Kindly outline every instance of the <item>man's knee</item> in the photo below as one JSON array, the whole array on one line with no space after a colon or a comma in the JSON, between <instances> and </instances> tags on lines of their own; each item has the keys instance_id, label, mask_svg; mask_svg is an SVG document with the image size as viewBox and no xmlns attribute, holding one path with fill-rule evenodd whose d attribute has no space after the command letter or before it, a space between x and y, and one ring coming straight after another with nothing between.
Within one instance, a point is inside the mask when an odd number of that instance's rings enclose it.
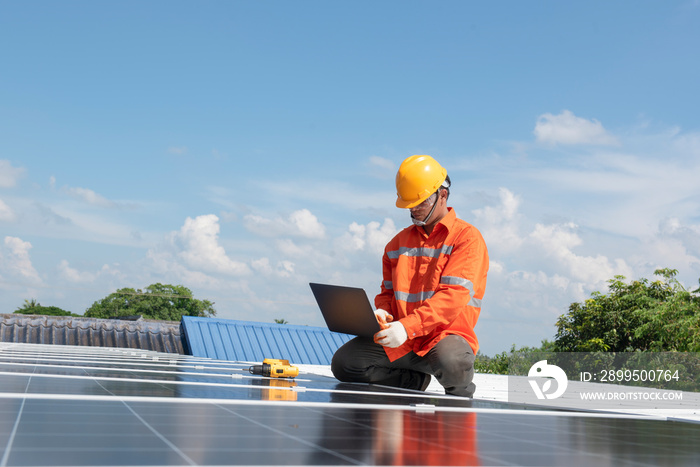
<instances>
[{"instance_id":1,"label":"man's knee","mask_svg":"<svg viewBox=\"0 0 700 467\"><path fill-rule=\"evenodd\" d=\"M437 344L436 349L436 357L441 367L454 371L460 371L469 370L473 368L475 357L472 349L468 342L460 336L455 335L451 335L446 337Z\"/></svg>"},{"instance_id":2,"label":"man's knee","mask_svg":"<svg viewBox=\"0 0 700 467\"><path fill-rule=\"evenodd\" d=\"M451 355L450 354L442 356L440 363L440 367L445 375L454 375L458 378L461 378L463 374L473 372L474 359L464 355Z\"/></svg>"},{"instance_id":3,"label":"man's knee","mask_svg":"<svg viewBox=\"0 0 700 467\"><path fill-rule=\"evenodd\" d=\"M346 347L347 343L338 349L337 349L332 358L331 363L331 370L335 378L342 382L350 382L351 380L347 367L349 362L352 362L352 358L351 354Z\"/></svg>"},{"instance_id":4,"label":"man's knee","mask_svg":"<svg viewBox=\"0 0 700 467\"><path fill-rule=\"evenodd\" d=\"M375 345L372 341L357 337L347 342L336 351L333 356L331 362L331 370L336 379L343 382L369 382L369 371L383 355L371 346Z\"/></svg>"},{"instance_id":5,"label":"man's knee","mask_svg":"<svg viewBox=\"0 0 700 467\"><path fill-rule=\"evenodd\" d=\"M345 361L341 358L339 358L337 352L333 357L331 363L331 370L335 378L342 382L349 382L350 380L348 373L346 370Z\"/></svg>"},{"instance_id":6,"label":"man's knee","mask_svg":"<svg viewBox=\"0 0 700 467\"><path fill-rule=\"evenodd\" d=\"M435 376L448 393L459 395L465 395L469 397L473 394L474 388L472 381L474 373L474 365L475 357L471 348L467 341L460 336L452 335L446 337L437 344L431 356L431 364L433 367Z\"/></svg>"}]
</instances>

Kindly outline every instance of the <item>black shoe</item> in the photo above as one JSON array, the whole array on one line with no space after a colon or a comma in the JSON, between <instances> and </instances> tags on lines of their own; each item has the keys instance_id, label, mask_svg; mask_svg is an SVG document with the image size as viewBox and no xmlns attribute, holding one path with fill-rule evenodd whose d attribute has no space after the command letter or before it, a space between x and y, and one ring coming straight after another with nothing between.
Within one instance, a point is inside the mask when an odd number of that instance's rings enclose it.
<instances>
[{"instance_id":1,"label":"black shoe","mask_svg":"<svg viewBox=\"0 0 700 467\"><path fill-rule=\"evenodd\" d=\"M423 379L420 388L421 391L425 391L429 385L431 381L431 375L426 373L427 374L423 374Z\"/></svg>"},{"instance_id":2,"label":"black shoe","mask_svg":"<svg viewBox=\"0 0 700 467\"><path fill-rule=\"evenodd\" d=\"M473 398L473 395L476 389L476 387L474 383L472 382L467 386L466 393L466 397Z\"/></svg>"},{"instance_id":3,"label":"black shoe","mask_svg":"<svg viewBox=\"0 0 700 467\"><path fill-rule=\"evenodd\" d=\"M476 388L475 383L471 382L464 391L455 391L454 388L445 388L445 392L449 395L453 395L463 397L472 398Z\"/></svg>"}]
</instances>

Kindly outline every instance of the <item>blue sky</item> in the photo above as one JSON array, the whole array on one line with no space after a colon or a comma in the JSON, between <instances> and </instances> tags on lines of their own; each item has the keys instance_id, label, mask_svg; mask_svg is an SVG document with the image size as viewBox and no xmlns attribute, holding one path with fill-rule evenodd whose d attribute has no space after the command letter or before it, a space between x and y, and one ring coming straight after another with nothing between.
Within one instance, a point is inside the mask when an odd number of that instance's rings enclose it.
<instances>
[{"instance_id":1,"label":"blue sky","mask_svg":"<svg viewBox=\"0 0 700 467\"><path fill-rule=\"evenodd\" d=\"M122 287L142 288L156 282L186 285L199 298L213 300L220 318L266 321L281 317L294 324L323 325L307 282L325 282L364 287L372 297L379 290L382 247L410 218L395 206L394 176L400 162L411 154L431 154L446 167L453 182L451 202L459 216L482 230L492 261L478 334L486 355L554 338L556 318L618 274L651 278L656 267L675 267L686 287L696 289L700 275L700 92L700 1L536 2L296 1L0 2L0 288L6 313L30 299L81 313L95 301Z\"/></svg>"}]
</instances>

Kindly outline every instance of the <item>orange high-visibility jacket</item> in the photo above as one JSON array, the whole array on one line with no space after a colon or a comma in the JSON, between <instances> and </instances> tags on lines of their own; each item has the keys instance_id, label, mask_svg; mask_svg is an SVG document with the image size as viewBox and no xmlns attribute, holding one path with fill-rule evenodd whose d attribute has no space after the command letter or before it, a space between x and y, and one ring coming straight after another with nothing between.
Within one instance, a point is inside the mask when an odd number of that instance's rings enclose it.
<instances>
[{"instance_id":1,"label":"orange high-visibility jacket","mask_svg":"<svg viewBox=\"0 0 700 467\"><path fill-rule=\"evenodd\" d=\"M479 231L472 225L458 218L452 208L448 208L448 213L434 228L429 237L421 227L411 226L398 233L386 246L383 256L383 281L380 292L375 299L375 307L389 311L405 328L409 339L401 346L394 349L384 347L389 358L392 362L411 351L423 356L445 336L452 334L464 336L476 355L479 345L474 329L478 319L485 290L489 260L486 245Z\"/></svg>"}]
</instances>

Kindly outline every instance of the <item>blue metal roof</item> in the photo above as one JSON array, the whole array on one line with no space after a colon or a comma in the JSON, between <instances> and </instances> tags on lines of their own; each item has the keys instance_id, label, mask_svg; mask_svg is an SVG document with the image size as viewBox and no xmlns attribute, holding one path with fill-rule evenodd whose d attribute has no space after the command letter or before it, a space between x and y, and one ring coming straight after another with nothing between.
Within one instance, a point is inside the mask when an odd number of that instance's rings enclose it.
<instances>
[{"instance_id":1,"label":"blue metal roof","mask_svg":"<svg viewBox=\"0 0 700 467\"><path fill-rule=\"evenodd\" d=\"M332 332L325 328L284 324L275 324L245 321L183 316L181 323L189 354L194 356L233 361L261 362L266 358L287 359L293 364L312 364L329 365L335 351L354 336Z\"/></svg>"}]
</instances>

